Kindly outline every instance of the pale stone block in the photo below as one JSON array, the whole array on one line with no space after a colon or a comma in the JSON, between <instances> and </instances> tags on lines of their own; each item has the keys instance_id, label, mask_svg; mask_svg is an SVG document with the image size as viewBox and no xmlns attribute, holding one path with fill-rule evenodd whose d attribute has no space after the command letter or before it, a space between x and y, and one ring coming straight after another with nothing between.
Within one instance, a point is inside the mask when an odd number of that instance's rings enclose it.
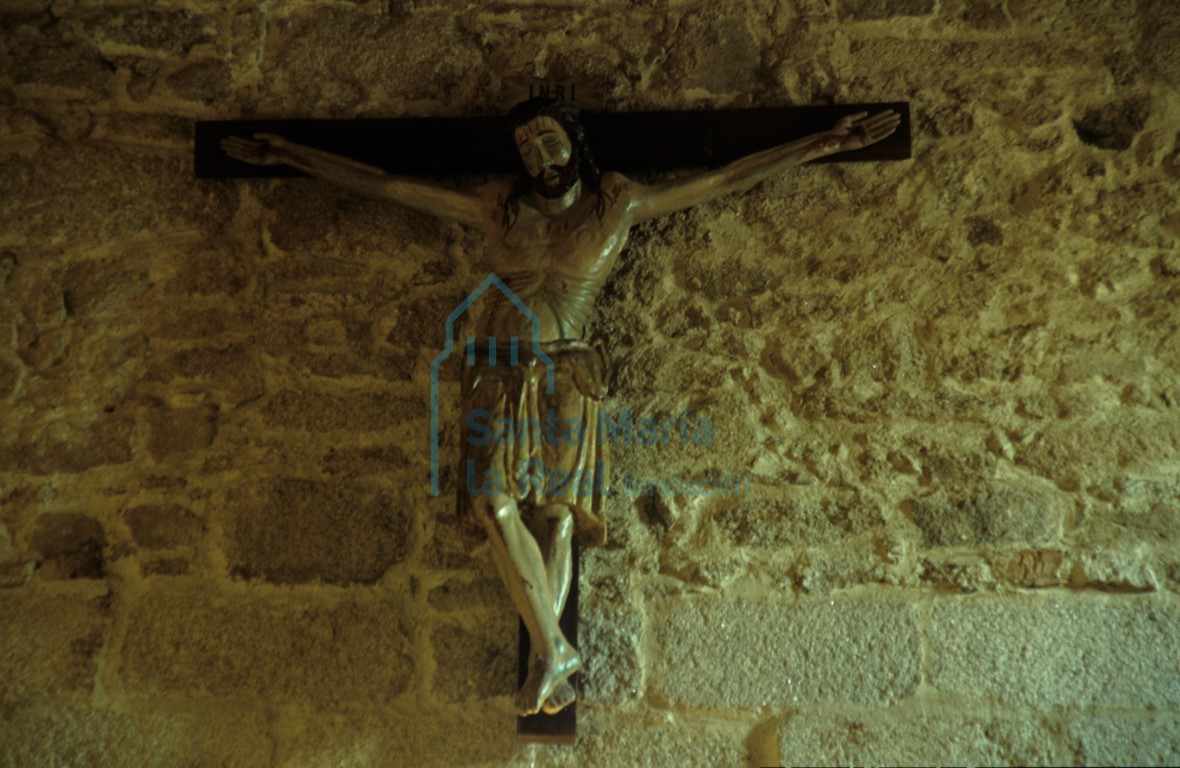
<instances>
[{"instance_id":1,"label":"pale stone block","mask_svg":"<svg viewBox=\"0 0 1180 768\"><path fill-rule=\"evenodd\" d=\"M280 709L274 721L275 747L274 765L280 768L365 768L388 765L440 768L455 766L503 766L525 749L516 744L515 715L506 697L479 705L465 704L439 705L429 701L409 702L392 707L370 707L345 714L317 712L298 706L285 706Z\"/></svg>"},{"instance_id":2,"label":"pale stone block","mask_svg":"<svg viewBox=\"0 0 1180 768\"><path fill-rule=\"evenodd\" d=\"M678 599L667 606L662 621L656 618L656 645L663 652L653 677L655 693L673 704L701 708L782 706L824 701L859 703L878 703L902 699L913 693L919 682L919 643L914 606L884 601L762 599L743 600L709 597Z\"/></svg>"},{"instance_id":3,"label":"pale stone block","mask_svg":"<svg viewBox=\"0 0 1180 768\"><path fill-rule=\"evenodd\" d=\"M936 706L924 711L908 707L903 711L876 709L859 715L806 712L785 718L779 729L779 746L782 764L791 765L938 765L1061 764L1061 758L1056 756L1052 733L1039 720L1010 715L992 716L981 713L944 713Z\"/></svg>"},{"instance_id":4,"label":"pale stone block","mask_svg":"<svg viewBox=\"0 0 1180 768\"><path fill-rule=\"evenodd\" d=\"M5 706L25 707L31 702L61 702L73 696L86 696L92 690L95 672L95 656L104 643L109 620L101 598L61 595L51 596L27 589L0 593L0 692L0 712Z\"/></svg>"},{"instance_id":5,"label":"pale stone block","mask_svg":"<svg viewBox=\"0 0 1180 768\"><path fill-rule=\"evenodd\" d=\"M1075 765L1180 765L1180 715L1175 712L1111 712L1077 717L1070 722L1067 731L1071 745L1075 752Z\"/></svg>"},{"instance_id":6,"label":"pale stone block","mask_svg":"<svg viewBox=\"0 0 1180 768\"><path fill-rule=\"evenodd\" d=\"M579 714L579 735L573 751L574 760L568 764L579 766L631 766L650 768L666 766L733 766L746 765L748 758L745 740L748 729L738 724L671 713L622 715L615 711L584 708Z\"/></svg>"},{"instance_id":7,"label":"pale stone block","mask_svg":"<svg viewBox=\"0 0 1180 768\"><path fill-rule=\"evenodd\" d=\"M666 766L700 767L762 765L767 761L756 758L750 745L749 726L735 722L724 722L665 711L621 714L616 710L602 710L583 707L579 712L577 741L572 749L566 746L531 745L521 748L507 765L516 768L612 768L616 766L635 766L639 768L662 768Z\"/></svg>"},{"instance_id":8,"label":"pale stone block","mask_svg":"<svg viewBox=\"0 0 1180 768\"><path fill-rule=\"evenodd\" d=\"M144 768L172 768L176 766L233 766L243 768L266 768L271 765L267 713L260 708L254 709L197 705L182 709L163 707L146 702L128 709L60 708L19 709L7 718L0 718L0 766L138 766Z\"/></svg>"},{"instance_id":9,"label":"pale stone block","mask_svg":"<svg viewBox=\"0 0 1180 768\"><path fill-rule=\"evenodd\" d=\"M1045 708L1055 705L1111 707L1180 708L1180 671L1176 649L1180 647L1180 611L1172 600L1156 596L1112 601L1090 596L1064 595L1030 598L978 596L935 601L927 626L929 641L928 683L945 692L994 696L1003 701Z\"/></svg>"},{"instance_id":10,"label":"pale stone block","mask_svg":"<svg viewBox=\"0 0 1180 768\"><path fill-rule=\"evenodd\" d=\"M283 701L301 701L325 710L392 700L409 686L413 672L409 651L409 632L398 604L382 601L342 600L332 608L322 603L220 595L203 588L148 595L132 605L122 652L121 676L129 692L151 692L188 698L208 693L219 697L256 696Z\"/></svg>"},{"instance_id":11,"label":"pale stone block","mask_svg":"<svg viewBox=\"0 0 1180 768\"><path fill-rule=\"evenodd\" d=\"M580 674L583 698L597 706L621 703L638 698L645 689L645 673L641 649L645 632L643 610L629 601L596 598L592 591L585 591L581 594L578 645L583 657L584 665Z\"/></svg>"}]
</instances>

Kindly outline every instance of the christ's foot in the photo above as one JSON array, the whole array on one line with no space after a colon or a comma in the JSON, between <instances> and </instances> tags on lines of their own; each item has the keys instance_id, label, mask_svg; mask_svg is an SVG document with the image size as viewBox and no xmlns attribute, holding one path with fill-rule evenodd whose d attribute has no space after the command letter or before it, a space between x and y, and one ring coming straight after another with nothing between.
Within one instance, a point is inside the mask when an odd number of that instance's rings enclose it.
<instances>
[{"instance_id":1,"label":"christ's foot","mask_svg":"<svg viewBox=\"0 0 1180 768\"><path fill-rule=\"evenodd\" d=\"M563 642L550 656L537 656L527 678L518 695L518 713L523 716L536 714L549 697L557 693L558 686L581 667L580 656L573 647ZM570 693L574 693L571 686Z\"/></svg>"},{"instance_id":2,"label":"christ's foot","mask_svg":"<svg viewBox=\"0 0 1180 768\"><path fill-rule=\"evenodd\" d=\"M574 702L576 698L576 693L568 679L558 683L547 698L546 698L541 710L548 714L555 714Z\"/></svg>"}]
</instances>

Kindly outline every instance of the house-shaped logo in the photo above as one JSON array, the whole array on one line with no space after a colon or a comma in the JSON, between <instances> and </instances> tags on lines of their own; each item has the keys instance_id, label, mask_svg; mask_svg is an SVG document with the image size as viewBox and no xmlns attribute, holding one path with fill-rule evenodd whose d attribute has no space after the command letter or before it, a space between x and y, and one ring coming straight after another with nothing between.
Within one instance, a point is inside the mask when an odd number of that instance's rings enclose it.
<instances>
[{"instance_id":1,"label":"house-shaped logo","mask_svg":"<svg viewBox=\"0 0 1180 768\"><path fill-rule=\"evenodd\" d=\"M528 318L531 329L531 356L543 362L546 369L546 392L551 396L554 391L554 363L541 347L541 328L539 318L496 274L491 273L449 314L445 322L446 327L445 346L431 363L431 494L436 497L440 492L439 448L439 368L450 356L454 349L454 324L466 311L493 284L508 300ZM505 364L497 359L497 344L503 342L490 336L487 340L487 354L481 365ZM507 347L508 365L519 365L519 338L510 337ZM476 338L468 337L466 341L465 365L476 366Z\"/></svg>"}]
</instances>

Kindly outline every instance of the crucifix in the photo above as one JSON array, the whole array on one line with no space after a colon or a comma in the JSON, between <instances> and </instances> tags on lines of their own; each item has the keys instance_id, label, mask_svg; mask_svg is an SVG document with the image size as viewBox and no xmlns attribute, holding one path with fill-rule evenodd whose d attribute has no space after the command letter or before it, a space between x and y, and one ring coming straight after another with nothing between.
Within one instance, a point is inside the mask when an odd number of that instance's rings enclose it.
<instances>
[{"instance_id":1,"label":"crucifix","mask_svg":"<svg viewBox=\"0 0 1180 768\"><path fill-rule=\"evenodd\" d=\"M471 227L485 236L492 268L505 292L489 301L478 318L462 383L463 417L458 496L459 514L486 534L495 566L523 621L521 685L516 701L520 740L573 743L575 676L583 661L576 647L576 545L596 546L605 542L604 498L609 492L607 440L599 432L599 407L607 385L603 352L588 339L594 304L635 225L728 194L740 193L789 168L811 161L904 159L910 156L907 103L686 112L584 113L556 99L534 98L515 106L507 117L344 121L227 121L197 124L195 166L198 177L249 177L303 173ZM654 184L637 183L615 169L662 170L705 165L703 172ZM451 186L422 176L515 173L474 188Z\"/></svg>"}]
</instances>

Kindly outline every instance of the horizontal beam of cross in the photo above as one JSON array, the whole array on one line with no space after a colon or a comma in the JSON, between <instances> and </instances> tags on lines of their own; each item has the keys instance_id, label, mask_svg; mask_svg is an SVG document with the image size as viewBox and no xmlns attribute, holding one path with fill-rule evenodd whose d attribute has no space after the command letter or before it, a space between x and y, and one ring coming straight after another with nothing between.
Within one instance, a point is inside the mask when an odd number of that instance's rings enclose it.
<instances>
[{"instance_id":1,"label":"horizontal beam of cross","mask_svg":"<svg viewBox=\"0 0 1180 768\"><path fill-rule=\"evenodd\" d=\"M814 133L828 131L841 115L894 109L902 118L898 131L883 141L864 149L825 158L816 162L855 162L908 159L911 155L909 103L890 103L705 110L631 112L583 112L581 117L590 146L600 169L623 171L666 171L686 168L717 167L742 156ZM301 175L286 166L254 166L229 158L220 148L220 139L230 136L250 137L259 132L279 133L291 141L336 153L403 175L433 177L515 173L521 169L502 116L444 118L323 119L203 121L196 124L194 166L197 178L274 177Z\"/></svg>"}]
</instances>

